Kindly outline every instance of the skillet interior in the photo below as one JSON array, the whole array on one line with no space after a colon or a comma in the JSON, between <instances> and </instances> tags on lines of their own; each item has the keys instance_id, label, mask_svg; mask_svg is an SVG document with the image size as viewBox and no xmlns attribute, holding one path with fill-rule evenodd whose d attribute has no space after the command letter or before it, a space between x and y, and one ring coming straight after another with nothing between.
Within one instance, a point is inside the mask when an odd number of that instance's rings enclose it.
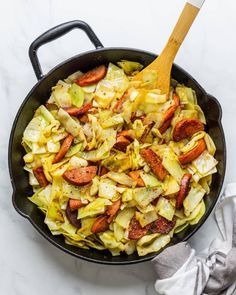
<instances>
[{"instance_id":1,"label":"skillet interior","mask_svg":"<svg viewBox=\"0 0 236 295\"><path fill-rule=\"evenodd\" d=\"M39 105L45 103L49 96L51 87L55 85L59 79L64 79L70 74L78 70L85 71L101 64L106 64L124 59L138 61L147 66L156 56L151 53L139 50L126 48L104 48L81 54L76 56L64 62L56 67L39 81L30 92L22 104L15 119L12 129L9 146L9 167L12 185L13 185L13 204L15 208L20 214L29 219L32 224L46 239L59 248L68 253L77 257L93 262L107 264L127 264L136 263L152 259L157 254L150 254L144 257L138 257L137 253L129 256L123 255L116 257L112 257L108 251L86 250L81 249L71 246L65 244L62 236L53 236L47 227L44 223L44 216L36 206L26 198L32 194L32 190L28 182L28 174L22 169L24 164L23 160L24 150L21 144L22 133ZM226 162L226 151L224 135L221 123L221 108L217 100L212 96L207 94L203 89L191 76L175 64L172 70L172 77L180 82L192 88L196 91L199 105L201 106L206 116L207 124L207 130L215 142L217 149L215 157L219 161L218 168L218 173L214 174L210 194L205 197L206 207L206 212L197 225L187 227L184 231L174 236L172 243L177 243L188 239L204 222L209 215L217 201L223 184Z\"/></svg>"}]
</instances>

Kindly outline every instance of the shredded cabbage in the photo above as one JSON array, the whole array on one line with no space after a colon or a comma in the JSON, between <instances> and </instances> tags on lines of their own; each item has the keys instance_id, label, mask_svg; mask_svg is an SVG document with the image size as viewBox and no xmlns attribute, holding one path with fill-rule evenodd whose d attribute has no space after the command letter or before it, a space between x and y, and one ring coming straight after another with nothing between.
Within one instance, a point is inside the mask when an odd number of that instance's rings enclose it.
<instances>
[{"instance_id":1,"label":"shredded cabbage","mask_svg":"<svg viewBox=\"0 0 236 295\"><path fill-rule=\"evenodd\" d=\"M75 83L73 83L70 88L69 91L69 93L71 97L72 106L73 105L79 108L80 107L83 105L84 101L84 92L82 88L78 85Z\"/></svg>"},{"instance_id":2,"label":"shredded cabbage","mask_svg":"<svg viewBox=\"0 0 236 295\"><path fill-rule=\"evenodd\" d=\"M52 95L54 99L55 103L56 101L57 106L62 108L65 107L70 107L71 105L71 97L68 91L70 87L70 85L60 80L55 87L52 88Z\"/></svg>"},{"instance_id":3,"label":"shredded cabbage","mask_svg":"<svg viewBox=\"0 0 236 295\"><path fill-rule=\"evenodd\" d=\"M164 247L169 243L171 239L170 235L162 235L158 237L152 242L150 244L144 245L137 244L137 248L138 254L139 256L143 256L153 252L157 252L158 251Z\"/></svg>"},{"instance_id":4,"label":"shredded cabbage","mask_svg":"<svg viewBox=\"0 0 236 295\"><path fill-rule=\"evenodd\" d=\"M80 219L91 216L92 217L105 212L105 210L106 206L111 204L112 203L108 200L103 198L97 198L97 199L90 203L86 206L79 209L78 210L78 219Z\"/></svg>"},{"instance_id":5,"label":"shredded cabbage","mask_svg":"<svg viewBox=\"0 0 236 295\"><path fill-rule=\"evenodd\" d=\"M61 108L60 108L58 112L58 118L61 123L66 130L68 132L74 136L75 137L79 136L81 127L80 128L80 124L73 119L66 111Z\"/></svg>"},{"instance_id":6,"label":"shredded cabbage","mask_svg":"<svg viewBox=\"0 0 236 295\"><path fill-rule=\"evenodd\" d=\"M33 117L25 128L22 139L22 145L26 152L23 158L25 164L24 169L29 174L29 182L34 193L29 199L33 203L45 214L45 223L53 235L63 235L67 244L86 249L109 250L112 256L125 254L130 255L136 251L140 256L159 251L169 243L174 234L182 231L187 227L198 223L206 211L204 196L210 192L213 173L217 172L217 161L214 157L216 150L215 143L206 131L200 131L178 142L173 141L173 133L176 123L186 118L197 119L206 125L205 115L197 102L195 90L172 80L169 95L163 94L157 87L157 71L147 69L136 75L143 67L139 62L122 60L117 62L118 66L109 63L105 77L98 82L81 87L75 81L84 74L78 70L63 81L61 80L53 87L46 106L42 105L36 110ZM182 154L187 153L195 147L200 139L205 139L206 150L190 163L182 166L177 158ZM151 234L152 224L161 216L169 221L176 220L175 224L168 234ZM189 191L183 202L182 208L176 210L176 199L179 193L182 178L185 173L192 173ZM162 133L161 128L169 111L174 105L173 95L178 95L181 106L177 107L166 131ZM139 229L138 222L144 229L144 235L135 241L130 239L130 231ZM141 157L143 150L151 148L158 155L160 162L152 158ZM159 168L167 171L162 182L158 177ZM73 169L73 178L68 178L64 172ZM57 153L63 157L57 163L53 162ZM79 107L82 114L72 113ZM68 142L69 135L73 136L72 144ZM89 166L96 166L96 173L92 173L94 168ZM89 102L92 106L86 110ZM73 222L77 216L78 223Z\"/></svg>"},{"instance_id":7,"label":"shredded cabbage","mask_svg":"<svg viewBox=\"0 0 236 295\"><path fill-rule=\"evenodd\" d=\"M201 201L205 194L205 190L199 184L195 184L195 186L192 186L187 196L184 200L183 204L184 206L184 211L186 216L189 216L191 212L195 209L199 202Z\"/></svg>"},{"instance_id":8,"label":"shredded cabbage","mask_svg":"<svg viewBox=\"0 0 236 295\"><path fill-rule=\"evenodd\" d=\"M141 70L143 67L143 65L137 62L124 60L119 61L121 62L117 62L117 63L124 71L127 75L131 75L136 72Z\"/></svg>"},{"instance_id":9,"label":"shredded cabbage","mask_svg":"<svg viewBox=\"0 0 236 295\"><path fill-rule=\"evenodd\" d=\"M175 211L175 209L169 200L163 197L160 197L158 200L156 207L157 213L167 219L171 221L173 218Z\"/></svg>"},{"instance_id":10,"label":"shredded cabbage","mask_svg":"<svg viewBox=\"0 0 236 295\"><path fill-rule=\"evenodd\" d=\"M140 207L145 207L148 205L160 195L163 191L164 190L160 187L156 187L158 188L137 188L133 190L133 197L136 202L137 202Z\"/></svg>"}]
</instances>

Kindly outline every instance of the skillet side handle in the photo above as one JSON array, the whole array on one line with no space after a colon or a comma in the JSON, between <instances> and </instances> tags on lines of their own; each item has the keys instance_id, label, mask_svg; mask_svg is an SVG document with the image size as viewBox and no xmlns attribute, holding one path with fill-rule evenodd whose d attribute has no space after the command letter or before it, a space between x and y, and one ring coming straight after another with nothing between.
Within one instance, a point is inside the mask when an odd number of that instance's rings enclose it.
<instances>
[{"instance_id":1,"label":"skillet side handle","mask_svg":"<svg viewBox=\"0 0 236 295\"><path fill-rule=\"evenodd\" d=\"M67 22L54 27L50 29L41 35L34 41L32 43L29 48L29 56L36 76L39 81L43 76L43 75L40 63L38 58L37 51L41 46L58 38L66 34L72 30L76 28L83 30L87 35L90 40L94 45L96 49L103 48L103 45L100 41L92 29L86 22L79 20L75 20L73 21Z\"/></svg>"}]
</instances>

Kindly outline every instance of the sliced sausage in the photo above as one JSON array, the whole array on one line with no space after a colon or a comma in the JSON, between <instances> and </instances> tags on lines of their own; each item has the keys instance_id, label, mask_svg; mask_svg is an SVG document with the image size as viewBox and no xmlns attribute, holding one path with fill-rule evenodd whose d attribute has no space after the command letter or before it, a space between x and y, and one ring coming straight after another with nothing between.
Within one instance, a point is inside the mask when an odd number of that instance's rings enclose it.
<instances>
[{"instance_id":1,"label":"sliced sausage","mask_svg":"<svg viewBox=\"0 0 236 295\"><path fill-rule=\"evenodd\" d=\"M128 93L126 91L123 96L118 100L117 101L113 108L113 112L117 113L121 113L123 110L123 104L127 97Z\"/></svg>"},{"instance_id":2,"label":"sliced sausage","mask_svg":"<svg viewBox=\"0 0 236 295\"><path fill-rule=\"evenodd\" d=\"M170 120L165 121L159 129L160 133L162 134L169 128L171 124L172 118L168 119Z\"/></svg>"},{"instance_id":3,"label":"sliced sausage","mask_svg":"<svg viewBox=\"0 0 236 295\"><path fill-rule=\"evenodd\" d=\"M97 168L96 166L89 166L87 167L75 168L68 170L64 172L63 177L66 181L74 185L79 186L81 186L90 183L95 176L96 176Z\"/></svg>"},{"instance_id":4,"label":"sliced sausage","mask_svg":"<svg viewBox=\"0 0 236 295\"><path fill-rule=\"evenodd\" d=\"M87 199L86 201L82 203L82 201L77 199L69 199L69 205L70 209L72 212L79 209L80 208L86 206L88 203Z\"/></svg>"},{"instance_id":5,"label":"sliced sausage","mask_svg":"<svg viewBox=\"0 0 236 295\"><path fill-rule=\"evenodd\" d=\"M70 133L64 140L61 146L59 151L56 155L52 163L54 164L57 163L62 160L69 149L73 142L74 138Z\"/></svg>"},{"instance_id":6,"label":"sliced sausage","mask_svg":"<svg viewBox=\"0 0 236 295\"><path fill-rule=\"evenodd\" d=\"M158 197L152 201L151 204L154 206L156 206L160 197Z\"/></svg>"},{"instance_id":7,"label":"sliced sausage","mask_svg":"<svg viewBox=\"0 0 236 295\"><path fill-rule=\"evenodd\" d=\"M149 230L153 233L167 234L168 233L173 229L176 223L176 218L174 217L172 221L170 221L165 218L161 216L159 216L159 218L155 221L153 222L149 228Z\"/></svg>"},{"instance_id":8,"label":"sliced sausage","mask_svg":"<svg viewBox=\"0 0 236 295\"><path fill-rule=\"evenodd\" d=\"M75 107L71 107L65 108L64 109L68 114L72 116L79 117L87 113L92 107L92 103L87 103L85 104L79 108Z\"/></svg>"},{"instance_id":9,"label":"sliced sausage","mask_svg":"<svg viewBox=\"0 0 236 295\"><path fill-rule=\"evenodd\" d=\"M121 205L121 199L119 199L116 201L112 203L114 204L107 206L106 214L109 216L107 220L109 224L110 223L111 223L115 216L119 210Z\"/></svg>"},{"instance_id":10,"label":"sliced sausage","mask_svg":"<svg viewBox=\"0 0 236 295\"><path fill-rule=\"evenodd\" d=\"M100 169L100 171L99 175L102 176L108 173L110 171L104 166L103 165Z\"/></svg>"},{"instance_id":11,"label":"sliced sausage","mask_svg":"<svg viewBox=\"0 0 236 295\"><path fill-rule=\"evenodd\" d=\"M184 174L181 180L180 186L180 190L177 196L176 201L176 207L177 209L181 209L183 202L185 198L188 194L190 187L190 181L192 177L192 174L188 173Z\"/></svg>"},{"instance_id":12,"label":"sliced sausage","mask_svg":"<svg viewBox=\"0 0 236 295\"><path fill-rule=\"evenodd\" d=\"M146 126L142 135L140 139L141 144L142 143L145 143L146 139L154 125L155 125L155 122L152 122L150 123Z\"/></svg>"},{"instance_id":13,"label":"sliced sausage","mask_svg":"<svg viewBox=\"0 0 236 295\"><path fill-rule=\"evenodd\" d=\"M205 140L204 139L200 139L198 142L197 146L188 152L183 154L178 157L180 163L183 165L187 164L191 162L197 158L206 148Z\"/></svg>"},{"instance_id":14,"label":"sliced sausage","mask_svg":"<svg viewBox=\"0 0 236 295\"><path fill-rule=\"evenodd\" d=\"M123 152L127 152L126 151L127 146L131 143L127 138L121 135L122 136L117 136L116 142L114 146L114 148Z\"/></svg>"},{"instance_id":15,"label":"sliced sausage","mask_svg":"<svg viewBox=\"0 0 236 295\"><path fill-rule=\"evenodd\" d=\"M79 116L79 120L81 123L85 123L84 124L89 122L89 119L87 115L86 114L82 115L80 118Z\"/></svg>"},{"instance_id":16,"label":"sliced sausage","mask_svg":"<svg viewBox=\"0 0 236 295\"><path fill-rule=\"evenodd\" d=\"M149 226L142 227L139 222L134 216L131 220L129 227L129 229L128 238L132 240L137 240L144 236L148 232L149 228Z\"/></svg>"},{"instance_id":17,"label":"sliced sausage","mask_svg":"<svg viewBox=\"0 0 236 295\"><path fill-rule=\"evenodd\" d=\"M146 117L144 115L140 116L138 116L132 115L131 117L131 121L133 124L135 120L141 120L143 122L144 121Z\"/></svg>"},{"instance_id":18,"label":"sliced sausage","mask_svg":"<svg viewBox=\"0 0 236 295\"><path fill-rule=\"evenodd\" d=\"M128 174L131 178L137 182L137 186L140 187L144 187L145 185L144 181L143 180L140 175L141 171L142 170L138 170L134 171L130 171Z\"/></svg>"},{"instance_id":19,"label":"sliced sausage","mask_svg":"<svg viewBox=\"0 0 236 295\"><path fill-rule=\"evenodd\" d=\"M49 183L44 173L43 167L41 166L42 167L38 167L33 169L33 173L35 177L39 183L40 186L42 187L46 187L48 184Z\"/></svg>"},{"instance_id":20,"label":"sliced sausage","mask_svg":"<svg viewBox=\"0 0 236 295\"><path fill-rule=\"evenodd\" d=\"M93 224L91 230L92 233L98 233L106 231L109 227L109 224L107 220L107 216L102 215L98 217Z\"/></svg>"},{"instance_id":21,"label":"sliced sausage","mask_svg":"<svg viewBox=\"0 0 236 295\"><path fill-rule=\"evenodd\" d=\"M173 117L176 110L179 105L180 102L179 97L177 94L173 94L174 105L172 106L165 112L163 120L165 122L172 118Z\"/></svg>"},{"instance_id":22,"label":"sliced sausage","mask_svg":"<svg viewBox=\"0 0 236 295\"><path fill-rule=\"evenodd\" d=\"M88 86L94 84L98 82L105 77L107 70L107 68L103 65L100 66L95 68L85 73L81 76L75 81L78 85L82 87L84 86Z\"/></svg>"},{"instance_id":23,"label":"sliced sausage","mask_svg":"<svg viewBox=\"0 0 236 295\"><path fill-rule=\"evenodd\" d=\"M159 180L163 181L167 174L167 172L163 165L162 166L162 162L158 155L151 149L149 148L146 149L141 151L141 155L149 166L155 175L157 176Z\"/></svg>"},{"instance_id":24,"label":"sliced sausage","mask_svg":"<svg viewBox=\"0 0 236 295\"><path fill-rule=\"evenodd\" d=\"M194 134L200 131L204 131L204 127L203 123L196 119L183 119L176 124L173 130L173 140L177 142L183 139L191 137Z\"/></svg>"},{"instance_id":25,"label":"sliced sausage","mask_svg":"<svg viewBox=\"0 0 236 295\"><path fill-rule=\"evenodd\" d=\"M177 94L173 94L174 105L169 108L164 114L163 118L163 122L160 128L159 129L160 133L162 134L168 129L171 124L172 119L176 110L180 103L179 96Z\"/></svg>"},{"instance_id":26,"label":"sliced sausage","mask_svg":"<svg viewBox=\"0 0 236 295\"><path fill-rule=\"evenodd\" d=\"M71 211L69 204L69 201L66 208L66 216L72 225L79 229L81 227L81 223L80 222L77 218L78 213L77 209L76 211Z\"/></svg>"},{"instance_id":27,"label":"sliced sausage","mask_svg":"<svg viewBox=\"0 0 236 295\"><path fill-rule=\"evenodd\" d=\"M117 136L123 136L129 140L132 141L135 139L135 135L134 130L123 130L117 134L119 135Z\"/></svg>"}]
</instances>

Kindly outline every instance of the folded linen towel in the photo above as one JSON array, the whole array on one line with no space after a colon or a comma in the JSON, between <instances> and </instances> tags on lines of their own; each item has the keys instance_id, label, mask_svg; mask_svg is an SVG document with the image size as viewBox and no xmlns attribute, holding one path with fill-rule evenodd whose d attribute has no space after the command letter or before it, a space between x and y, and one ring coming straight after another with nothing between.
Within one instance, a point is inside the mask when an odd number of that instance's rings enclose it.
<instances>
[{"instance_id":1,"label":"folded linen towel","mask_svg":"<svg viewBox=\"0 0 236 295\"><path fill-rule=\"evenodd\" d=\"M215 239L208 248L197 255L195 250L191 248L187 242L183 242L167 248L152 260L157 274L157 279L155 284L155 288L158 294L169 295L177 295L181 294L192 295L199 295L203 294L216 295L229 295L236 294L236 183L228 184L222 197L215 210L215 218L223 239Z\"/></svg>"}]
</instances>

